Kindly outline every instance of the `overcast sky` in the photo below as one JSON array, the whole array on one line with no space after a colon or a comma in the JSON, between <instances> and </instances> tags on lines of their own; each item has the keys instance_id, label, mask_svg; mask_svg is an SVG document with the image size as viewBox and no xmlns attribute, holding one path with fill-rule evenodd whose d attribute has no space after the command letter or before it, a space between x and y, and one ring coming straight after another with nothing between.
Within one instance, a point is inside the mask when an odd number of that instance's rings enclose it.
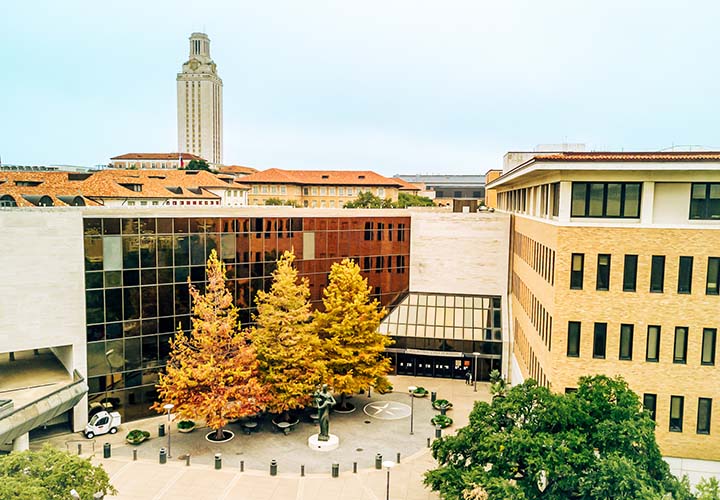
<instances>
[{"instance_id":1,"label":"overcast sky","mask_svg":"<svg viewBox=\"0 0 720 500\"><path fill-rule=\"evenodd\" d=\"M338 0L118 1L4 1L0 13L0 154L3 163L93 165L127 152L168 152L177 150L176 75L188 55L187 39L192 31L205 31L211 39L211 53L224 84L224 163L290 169L370 169L388 175L399 173L482 173L499 166L507 150L530 150L543 143L582 142L592 149L657 150L676 145L720 146L720 107L718 67L720 3L709 1L631 1Z\"/></svg>"}]
</instances>

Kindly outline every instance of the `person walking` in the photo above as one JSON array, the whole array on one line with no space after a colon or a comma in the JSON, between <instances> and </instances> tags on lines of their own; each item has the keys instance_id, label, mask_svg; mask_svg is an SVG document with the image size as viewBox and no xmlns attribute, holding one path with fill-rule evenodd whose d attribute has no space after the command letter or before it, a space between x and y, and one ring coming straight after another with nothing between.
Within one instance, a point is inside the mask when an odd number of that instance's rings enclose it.
<instances>
[{"instance_id":1,"label":"person walking","mask_svg":"<svg viewBox=\"0 0 720 500\"><path fill-rule=\"evenodd\" d=\"M465 377L466 381L466 385L472 385L472 374L470 370L468 368L466 371Z\"/></svg>"}]
</instances>

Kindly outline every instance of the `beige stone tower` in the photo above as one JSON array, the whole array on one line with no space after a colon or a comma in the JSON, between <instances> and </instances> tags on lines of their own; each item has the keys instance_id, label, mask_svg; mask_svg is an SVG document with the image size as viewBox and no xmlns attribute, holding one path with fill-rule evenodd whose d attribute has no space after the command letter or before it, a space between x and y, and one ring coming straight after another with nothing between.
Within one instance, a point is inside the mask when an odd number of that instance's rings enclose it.
<instances>
[{"instance_id":1,"label":"beige stone tower","mask_svg":"<svg viewBox=\"0 0 720 500\"><path fill-rule=\"evenodd\" d=\"M192 33L189 40L189 60L183 64L182 72L177 75L178 133L178 151L195 154L205 159L214 167L222 164L223 137L222 102L222 82L217 73L216 65L210 57L210 40L205 33Z\"/></svg>"}]
</instances>

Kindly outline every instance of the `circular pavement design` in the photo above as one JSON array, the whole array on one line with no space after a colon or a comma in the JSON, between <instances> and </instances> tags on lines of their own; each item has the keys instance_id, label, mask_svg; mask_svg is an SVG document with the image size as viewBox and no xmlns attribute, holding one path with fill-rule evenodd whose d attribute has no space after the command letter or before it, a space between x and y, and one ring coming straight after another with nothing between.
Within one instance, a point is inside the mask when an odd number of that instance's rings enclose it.
<instances>
[{"instance_id":1,"label":"circular pavement design","mask_svg":"<svg viewBox=\"0 0 720 500\"><path fill-rule=\"evenodd\" d=\"M363 409L364 413L371 417L382 420L396 420L408 417L410 416L411 410L410 406L406 404L393 401L375 401L366 405Z\"/></svg>"}]
</instances>

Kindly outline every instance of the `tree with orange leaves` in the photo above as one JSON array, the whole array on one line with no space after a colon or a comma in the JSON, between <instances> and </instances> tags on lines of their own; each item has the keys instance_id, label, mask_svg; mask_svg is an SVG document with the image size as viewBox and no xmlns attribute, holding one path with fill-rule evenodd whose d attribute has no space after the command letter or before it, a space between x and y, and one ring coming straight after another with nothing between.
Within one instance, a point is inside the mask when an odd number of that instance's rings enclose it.
<instances>
[{"instance_id":1,"label":"tree with orange leaves","mask_svg":"<svg viewBox=\"0 0 720 500\"><path fill-rule=\"evenodd\" d=\"M151 408L163 413L163 406L169 403L174 405L175 412L182 419L204 420L209 427L216 431L215 439L223 440L223 427L231 420L253 415L263 410L269 399L269 394L258 378L258 364L255 349L249 342L246 333L238 330L238 310L233 304L233 298L225 286L225 268L213 249L207 263L207 284L205 293L201 293L190 283L190 291L193 303L192 332L188 335L179 329L171 343L171 352L165 375L161 373L158 385L159 399Z\"/></svg>"}]
</instances>

